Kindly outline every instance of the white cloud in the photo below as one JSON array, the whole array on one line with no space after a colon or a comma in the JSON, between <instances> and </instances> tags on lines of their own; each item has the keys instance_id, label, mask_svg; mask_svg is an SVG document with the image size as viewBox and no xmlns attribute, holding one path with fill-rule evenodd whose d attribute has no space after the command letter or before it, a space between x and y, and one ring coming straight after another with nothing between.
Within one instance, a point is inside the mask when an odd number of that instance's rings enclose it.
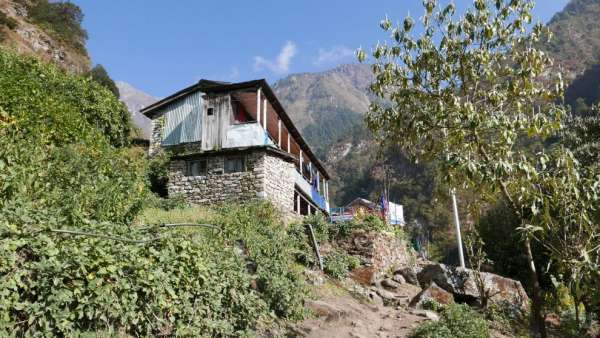
<instances>
[{"instance_id":1,"label":"white cloud","mask_svg":"<svg viewBox=\"0 0 600 338\"><path fill-rule=\"evenodd\" d=\"M338 63L349 58L354 55L354 51L344 46L334 46L329 49L319 49L317 58L313 62L314 65L319 66L328 65Z\"/></svg>"},{"instance_id":2,"label":"white cloud","mask_svg":"<svg viewBox=\"0 0 600 338\"><path fill-rule=\"evenodd\" d=\"M295 44L291 41L287 41L283 47L275 60L269 60L259 56L254 57L254 67L256 71L260 71L266 68L267 69L277 74L283 74L289 71L292 58L297 54L297 48Z\"/></svg>"}]
</instances>

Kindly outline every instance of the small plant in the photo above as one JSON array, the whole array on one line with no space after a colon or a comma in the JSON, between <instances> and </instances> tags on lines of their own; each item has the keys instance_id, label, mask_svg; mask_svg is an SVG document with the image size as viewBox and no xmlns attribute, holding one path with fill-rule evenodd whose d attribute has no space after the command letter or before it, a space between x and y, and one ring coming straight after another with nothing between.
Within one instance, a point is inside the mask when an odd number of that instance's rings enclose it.
<instances>
[{"instance_id":1,"label":"small plant","mask_svg":"<svg viewBox=\"0 0 600 338\"><path fill-rule=\"evenodd\" d=\"M453 338L457 337L468 338L483 338L490 337L489 329L486 322L482 316L467 305L461 304L453 304L447 306L442 310L440 320L436 322L430 321L422 324L416 328L410 337L417 338Z\"/></svg>"},{"instance_id":2,"label":"small plant","mask_svg":"<svg viewBox=\"0 0 600 338\"><path fill-rule=\"evenodd\" d=\"M437 301L430 299L428 299L424 301L422 305L423 309L428 310L430 310L436 312L442 312L445 307L444 305L437 302Z\"/></svg>"},{"instance_id":3,"label":"small plant","mask_svg":"<svg viewBox=\"0 0 600 338\"><path fill-rule=\"evenodd\" d=\"M357 257L349 255L342 251L336 250L326 256L324 260L324 271L329 275L334 278L338 279L342 279L346 277L349 271L356 268L360 265L360 261Z\"/></svg>"}]
</instances>

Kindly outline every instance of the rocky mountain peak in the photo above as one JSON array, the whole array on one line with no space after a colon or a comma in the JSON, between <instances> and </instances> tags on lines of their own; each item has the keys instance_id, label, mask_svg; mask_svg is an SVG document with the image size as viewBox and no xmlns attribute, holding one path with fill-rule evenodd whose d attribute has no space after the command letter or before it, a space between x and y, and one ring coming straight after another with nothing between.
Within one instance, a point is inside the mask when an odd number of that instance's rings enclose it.
<instances>
[{"instance_id":1,"label":"rocky mountain peak","mask_svg":"<svg viewBox=\"0 0 600 338\"><path fill-rule=\"evenodd\" d=\"M151 134L151 120L139 112L143 108L159 100L158 99L136 88L127 82L121 81L115 81L120 94L120 99L127 107L131 113L133 123L142 130L142 133L145 138L149 139Z\"/></svg>"}]
</instances>

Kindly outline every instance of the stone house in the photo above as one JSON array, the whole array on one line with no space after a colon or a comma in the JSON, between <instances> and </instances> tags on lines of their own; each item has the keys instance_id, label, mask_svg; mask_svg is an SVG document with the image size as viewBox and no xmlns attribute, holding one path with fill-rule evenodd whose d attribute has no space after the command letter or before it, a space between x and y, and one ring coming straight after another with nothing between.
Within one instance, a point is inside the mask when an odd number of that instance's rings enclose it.
<instances>
[{"instance_id":1,"label":"stone house","mask_svg":"<svg viewBox=\"0 0 600 338\"><path fill-rule=\"evenodd\" d=\"M328 182L330 177L325 168L314 154L293 123L266 81L263 79L238 83L229 83L203 80L145 108L140 111L152 120L153 130L148 153L153 156L162 149L170 155L168 195L183 194L189 202L197 204L209 204L227 201L244 201L259 198L268 200L287 215L307 215L319 212L329 213Z\"/></svg>"}]
</instances>

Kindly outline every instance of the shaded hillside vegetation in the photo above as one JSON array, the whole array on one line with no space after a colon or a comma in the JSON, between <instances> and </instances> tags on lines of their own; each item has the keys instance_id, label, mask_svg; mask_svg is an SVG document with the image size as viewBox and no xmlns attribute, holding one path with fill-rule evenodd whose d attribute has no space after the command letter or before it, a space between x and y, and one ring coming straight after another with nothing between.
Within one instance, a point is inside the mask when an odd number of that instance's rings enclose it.
<instances>
[{"instance_id":1,"label":"shaded hillside vegetation","mask_svg":"<svg viewBox=\"0 0 600 338\"><path fill-rule=\"evenodd\" d=\"M555 15L548 24L553 34L553 38L547 48L557 63L564 67L566 77L572 79L580 74L597 62L600 55L600 26L597 21L600 17L600 0L571 0L563 10ZM538 2L538 5L544 5Z\"/></svg>"}]
</instances>

